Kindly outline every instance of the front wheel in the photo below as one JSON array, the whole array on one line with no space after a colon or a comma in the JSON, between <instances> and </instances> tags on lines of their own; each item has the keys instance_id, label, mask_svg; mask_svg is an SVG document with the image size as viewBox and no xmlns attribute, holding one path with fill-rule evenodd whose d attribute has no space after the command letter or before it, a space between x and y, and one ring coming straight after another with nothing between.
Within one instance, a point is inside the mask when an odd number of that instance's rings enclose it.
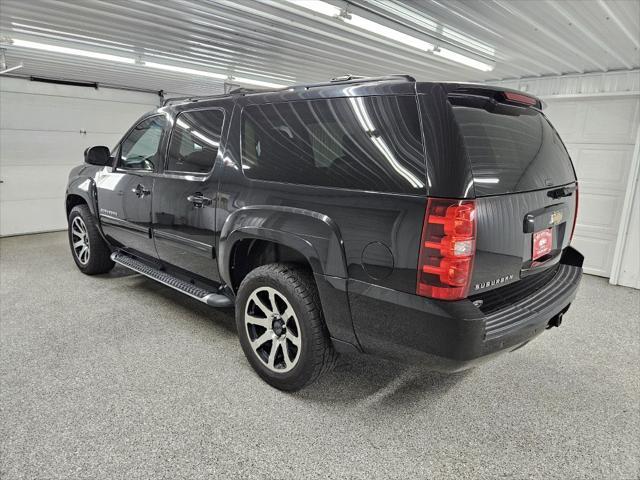
<instances>
[{"instance_id":1,"label":"front wheel","mask_svg":"<svg viewBox=\"0 0 640 480\"><path fill-rule=\"evenodd\" d=\"M259 267L248 274L239 287L236 308L236 323L242 348L251 365L261 378L271 385L281 390L292 391L298 390L311 383L334 366L337 355L331 343L322 315L322 309L313 277L308 271L289 265L276 263Z\"/></svg>"},{"instance_id":2,"label":"front wheel","mask_svg":"<svg viewBox=\"0 0 640 480\"><path fill-rule=\"evenodd\" d=\"M114 263L110 257L111 252L109 247L101 236L91 211L87 205L77 205L71 210L68 220L68 234L70 246L73 258L78 268L84 273L90 275L104 273L108 272L114 267Z\"/></svg>"}]
</instances>

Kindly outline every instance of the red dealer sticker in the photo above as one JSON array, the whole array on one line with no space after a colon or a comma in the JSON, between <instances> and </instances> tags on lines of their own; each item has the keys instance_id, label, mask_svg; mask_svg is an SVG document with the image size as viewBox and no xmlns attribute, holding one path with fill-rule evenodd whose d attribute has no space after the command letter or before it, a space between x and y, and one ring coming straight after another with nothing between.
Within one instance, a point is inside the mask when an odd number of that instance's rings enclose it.
<instances>
[{"instance_id":1,"label":"red dealer sticker","mask_svg":"<svg viewBox=\"0 0 640 480\"><path fill-rule=\"evenodd\" d=\"M544 256L551 252L553 243L552 238L552 228L550 228L537 232L533 233L533 252L532 259L535 260Z\"/></svg>"}]
</instances>

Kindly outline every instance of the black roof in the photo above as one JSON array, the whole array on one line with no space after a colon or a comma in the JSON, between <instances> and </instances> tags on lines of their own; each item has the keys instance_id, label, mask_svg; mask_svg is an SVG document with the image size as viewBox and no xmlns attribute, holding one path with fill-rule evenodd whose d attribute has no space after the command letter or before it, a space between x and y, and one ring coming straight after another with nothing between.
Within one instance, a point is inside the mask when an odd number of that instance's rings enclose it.
<instances>
[{"instance_id":1,"label":"black roof","mask_svg":"<svg viewBox=\"0 0 640 480\"><path fill-rule=\"evenodd\" d=\"M541 101L528 93L490 85L459 82L419 82L411 76L402 74L376 77L364 77L349 75L335 78L327 82L294 85L277 89L253 89L239 88L225 94L206 96L196 96L167 99L162 106L171 106L181 110L196 102L206 105L206 101L227 98L238 98L244 104L255 104L318 98L396 94L426 93L432 91L435 85L442 88L444 93L448 94L455 93L473 95L491 96L500 92L514 92L536 99L535 107L542 109Z\"/></svg>"}]
</instances>

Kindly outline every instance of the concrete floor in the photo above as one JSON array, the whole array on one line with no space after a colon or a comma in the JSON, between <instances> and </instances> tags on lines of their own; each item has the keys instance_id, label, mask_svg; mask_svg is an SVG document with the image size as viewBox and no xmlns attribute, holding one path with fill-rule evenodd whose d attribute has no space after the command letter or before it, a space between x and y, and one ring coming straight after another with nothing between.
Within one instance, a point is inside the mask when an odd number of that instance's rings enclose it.
<instances>
[{"instance_id":1,"label":"concrete floor","mask_svg":"<svg viewBox=\"0 0 640 480\"><path fill-rule=\"evenodd\" d=\"M107 276L86 277L75 268L62 233L0 239L0 475L1 479L269 478L381 478L638 479L640 424L639 291L609 285L605 279L586 276L573 306L560 329L549 331L526 347L466 373L445 376L366 357L343 357L337 370L312 387L293 395L273 390L254 375L240 350L231 313L216 311L145 278L117 269Z\"/></svg>"}]
</instances>

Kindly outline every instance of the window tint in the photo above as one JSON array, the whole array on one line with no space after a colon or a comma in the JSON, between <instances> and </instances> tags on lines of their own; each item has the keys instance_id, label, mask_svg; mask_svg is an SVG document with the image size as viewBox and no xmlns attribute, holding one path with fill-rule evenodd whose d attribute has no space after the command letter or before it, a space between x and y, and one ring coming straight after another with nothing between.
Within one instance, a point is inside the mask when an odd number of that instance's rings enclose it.
<instances>
[{"instance_id":1,"label":"window tint","mask_svg":"<svg viewBox=\"0 0 640 480\"><path fill-rule=\"evenodd\" d=\"M415 96L381 96L377 97L355 97L247 106L243 111L242 130L242 155L243 170L248 178L302 184L338 187L389 192L416 193L424 191L425 163Z\"/></svg>"},{"instance_id":2,"label":"window tint","mask_svg":"<svg viewBox=\"0 0 640 480\"><path fill-rule=\"evenodd\" d=\"M570 159L558 135L543 115L533 109L490 105L483 101L480 106L476 106L472 100L456 99L453 106L453 110L462 134L473 173L475 193L479 196L534 190L573 182L575 178Z\"/></svg>"},{"instance_id":3,"label":"window tint","mask_svg":"<svg viewBox=\"0 0 640 480\"><path fill-rule=\"evenodd\" d=\"M167 161L166 170L194 173L207 173L213 168L218 150L224 121L224 111L217 109L185 112L178 116L171 136Z\"/></svg>"},{"instance_id":4,"label":"window tint","mask_svg":"<svg viewBox=\"0 0 640 480\"><path fill-rule=\"evenodd\" d=\"M160 157L158 152L163 131L166 124L166 120L164 116L153 116L143 121L136 126L123 141L121 145L120 152L119 167L123 168L147 170L154 171Z\"/></svg>"}]
</instances>

